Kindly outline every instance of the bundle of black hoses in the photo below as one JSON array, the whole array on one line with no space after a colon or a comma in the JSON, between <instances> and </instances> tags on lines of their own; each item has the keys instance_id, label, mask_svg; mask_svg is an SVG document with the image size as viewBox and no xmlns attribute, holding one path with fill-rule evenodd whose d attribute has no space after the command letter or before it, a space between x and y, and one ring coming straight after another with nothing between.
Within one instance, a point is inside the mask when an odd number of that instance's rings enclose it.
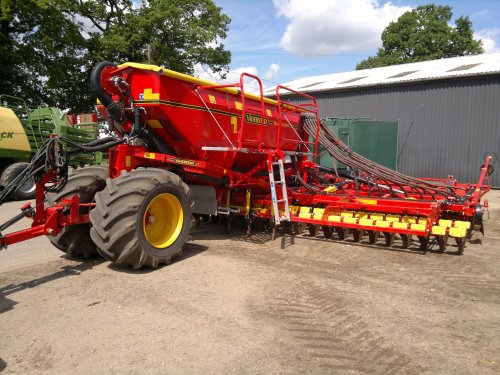
<instances>
[{"instance_id":1,"label":"bundle of black hoses","mask_svg":"<svg viewBox=\"0 0 500 375\"><path fill-rule=\"evenodd\" d=\"M68 170L71 158L81 153L88 152L106 151L110 148L126 141L127 137L118 140L112 137L108 137L100 139L84 144L80 144L66 138L54 136L44 142L25 169L0 192L0 205L4 203L13 191L27 182L31 178L42 182L43 189L47 192L58 192L62 190L66 184L68 176ZM43 183L43 175L50 172L50 184Z\"/></svg>"},{"instance_id":2,"label":"bundle of black hoses","mask_svg":"<svg viewBox=\"0 0 500 375\"><path fill-rule=\"evenodd\" d=\"M434 200L436 196L444 198L450 196L456 199L460 199L459 195L454 192L453 188L445 185L427 181L423 181L413 177L405 175L373 162L352 151L348 146L344 144L332 130L328 127L324 121L320 122L319 142L331 156L358 173L358 175L351 173L349 177L359 182L370 181L374 186L384 190L388 190L393 194L401 194L408 195L405 187L410 189L410 191L421 196L424 194L430 194ZM316 117L306 114L303 118L304 129L312 139L316 137ZM393 189L394 185L399 188Z\"/></svg>"}]
</instances>

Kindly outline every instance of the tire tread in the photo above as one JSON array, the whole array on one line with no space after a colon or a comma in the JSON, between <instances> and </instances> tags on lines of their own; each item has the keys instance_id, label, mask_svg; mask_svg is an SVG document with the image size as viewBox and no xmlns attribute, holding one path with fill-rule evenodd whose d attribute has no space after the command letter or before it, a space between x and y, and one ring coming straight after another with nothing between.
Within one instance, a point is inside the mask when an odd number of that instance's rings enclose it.
<instances>
[{"instance_id":1,"label":"tire tread","mask_svg":"<svg viewBox=\"0 0 500 375\"><path fill-rule=\"evenodd\" d=\"M106 188L96 194L96 208L90 212L90 219L93 225L90 234L103 257L120 266L129 267L137 269L143 266L157 267L161 264L169 264L173 257L181 253L183 243L175 243L169 247L166 255L154 256L145 251L141 246L137 236L138 212L147 195L158 185L170 185L176 187L188 200L188 207L193 207L188 186L176 175L163 169L151 168L138 168L130 172L122 171L121 175L116 178L106 180ZM181 234L187 239L187 233ZM188 221L190 214L185 216Z\"/></svg>"},{"instance_id":2,"label":"tire tread","mask_svg":"<svg viewBox=\"0 0 500 375\"><path fill-rule=\"evenodd\" d=\"M74 195L78 195L82 203L88 203L93 202L96 192L103 189L105 185L105 181L108 176L108 169L100 166L88 166L77 169L70 168L68 175L68 182L62 191L57 193L48 193L46 197L50 206L62 199L70 197ZM98 255L97 247L90 237L90 224L80 224L62 228L60 232L55 236L49 237L50 241L55 247L71 256L87 258Z\"/></svg>"}]
</instances>

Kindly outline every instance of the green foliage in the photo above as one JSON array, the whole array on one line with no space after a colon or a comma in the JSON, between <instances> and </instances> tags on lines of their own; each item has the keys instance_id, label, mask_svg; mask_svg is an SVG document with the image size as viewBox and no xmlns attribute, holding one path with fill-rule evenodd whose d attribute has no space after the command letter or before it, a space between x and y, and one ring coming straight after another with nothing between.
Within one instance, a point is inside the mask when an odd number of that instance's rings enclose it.
<instances>
[{"instance_id":1,"label":"green foliage","mask_svg":"<svg viewBox=\"0 0 500 375\"><path fill-rule=\"evenodd\" d=\"M468 17L461 17L455 20L455 28L448 24L452 17L452 9L448 6L440 6L432 4L420 6L411 11L404 13L396 22L392 22L383 30L382 37L383 47L378 50L377 55L366 59L357 64L356 69L364 69L415 62L467 55L479 54L484 52L481 41L473 39L472 23Z\"/></svg>"},{"instance_id":2,"label":"green foliage","mask_svg":"<svg viewBox=\"0 0 500 375\"><path fill-rule=\"evenodd\" d=\"M227 69L231 56L221 42L226 36L230 19L210 0L143 0L139 6L130 0L0 0L0 92L25 98L31 106L45 104L79 112L90 110L95 102L88 83L91 69L99 61L107 60L119 63L128 61L152 63L185 73L192 73L194 64L200 63L217 72Z\"/></svg>"}]
</instances>

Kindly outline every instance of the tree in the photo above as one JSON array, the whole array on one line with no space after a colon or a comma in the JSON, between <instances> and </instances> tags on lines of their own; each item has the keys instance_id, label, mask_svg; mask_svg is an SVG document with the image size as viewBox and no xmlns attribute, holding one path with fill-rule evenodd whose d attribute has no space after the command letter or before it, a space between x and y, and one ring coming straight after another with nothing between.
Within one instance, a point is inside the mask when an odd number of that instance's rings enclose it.
<instances>
[{"instance_id":1,"label":"tree","mask_svg":"<svg viewBox=\"0 0 500 375\"><path fill-rule=\"evenodd\" d=\"M95 102L88 83L91 69L99 61L107 60L119 63L130 61L147 63L150 57L152 63L185 73L192 73L195 64L200 63L217 72L227 70L231 55L221 42L226 36L230 19L210 0L143 0L140 5L130 0L0 0L0 93L8 94L26 98L31 106L45 104L79 112L90 110Z\"/></svg>"},{"instance_id":2,"label":"tree","mask_svg":"<svg viewBox=\"0 0 500 375\"><path fill-rule=\"evenodd\" d=\"M384 30L381 36L383 47L379 49L376 56L367 58L356 65L356 69L364 69L422 61L483 53L482 41L473 39L472 23L468 17L461 17L455 20L455 28L449 25L452 15L452 9L448 6L439 6L431 4L421 6L400 16L398 20L389 24Z\"/></svg>"},{"instance_id":3,"label":"tree","mask_svg":"<svg viewBox=\"0 0 500 375\"><path fill-rule=\"evenodd\" d=\"M80 64L79 59L84 52L86 42L80 33L78 25L65 18L56 7L51 6L44 1L18 1L2 0L0 19L0 93L14 95L30 99L30 103L42 103L46 98L49 104L59 104L60 90L74 85L84 78L78 68Z\"/></svg>"}]
</instances>

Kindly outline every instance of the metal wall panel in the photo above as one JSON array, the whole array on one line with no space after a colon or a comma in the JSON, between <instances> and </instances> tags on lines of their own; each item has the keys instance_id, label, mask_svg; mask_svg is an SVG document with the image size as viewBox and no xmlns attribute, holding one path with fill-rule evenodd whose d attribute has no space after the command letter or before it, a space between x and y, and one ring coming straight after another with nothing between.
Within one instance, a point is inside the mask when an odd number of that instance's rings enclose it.
<instances>
[{"instance_id":1,"label":"metal wall panel","mask_svg":"<svg viewBox=\"0 0 500 375\"><path fill-rule=\"evenodd\" d=\"M433 81L417 84L412 84L312 94L317 98L321 117L367 117L378 120L399 122L398 156L398 168L401 172L418 177L434 177L445 178L450 174L462 182L476 182L485 152L494 152L500 155L500 75L443 81ZM490 180L493 186L500 186L499 161Z\"/></svg>"}]
</instances>

